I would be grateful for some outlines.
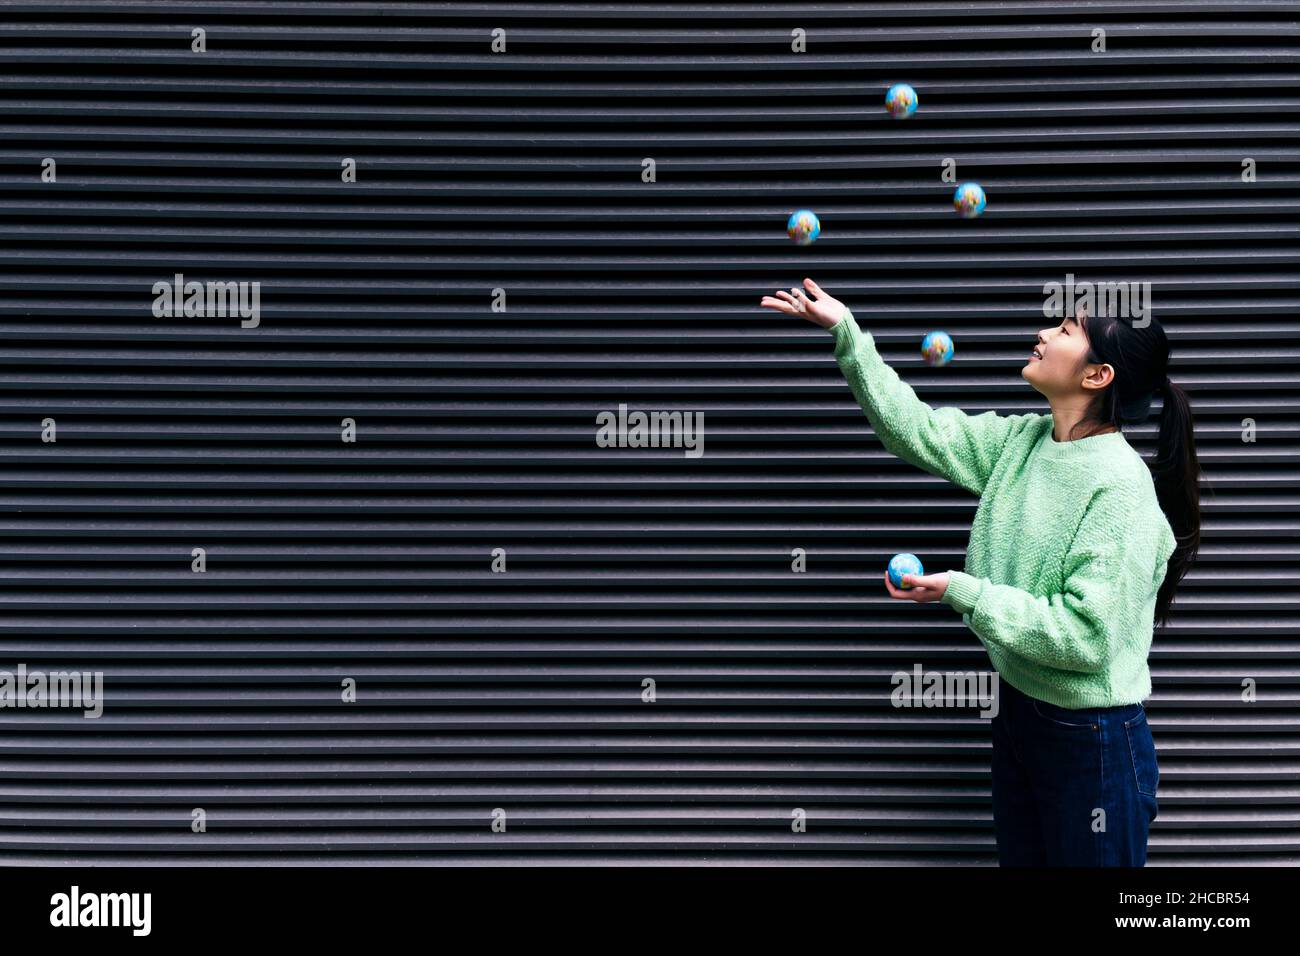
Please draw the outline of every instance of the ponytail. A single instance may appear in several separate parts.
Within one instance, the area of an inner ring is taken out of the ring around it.
[[[1189,400],[1184,390],[1166,377],[1159,386],[1162,402],[1155,460],[1150,465],[1159,503],[1174,532],[1177,544],[1168,562],[1166,575],[1158,591],[1155,616],[1157,628],[1167,624],[1176,589],[1195,559],[1200,544],[1200,469],[1194,441],[1194,421]]]

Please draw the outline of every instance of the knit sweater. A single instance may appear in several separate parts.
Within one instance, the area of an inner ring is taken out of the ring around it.
[[[1023,693],[1067,709],[1105,707],[1141,702],[1152,692],[1147,658],[1152,639],[1156,595],[1177,540],[1157,500],[1149,468],[1119,430],[1063,443],[1054,439],[1052,414],[999,415],[991,411],[972,416],[955,407],[930,408],[881,357],[872,338],[848,309],[832,329],[836,360],[877,436],[888,451],[922,470],[946,479],[980,497],[968,544],[964,570],[953,570],[941,601],[961,614],[963,622],[980,638],[998,675]]]

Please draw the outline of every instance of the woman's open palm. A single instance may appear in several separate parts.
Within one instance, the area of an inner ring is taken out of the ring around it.
[[[833,327],[842,317],[845,311],[844,304],[827,294],[810,278],[804,278],[805,289],[793,288],[788,292],[779,289],[774,296],[764,296],[759,304],[792,315],[802,317],[825,329]]]

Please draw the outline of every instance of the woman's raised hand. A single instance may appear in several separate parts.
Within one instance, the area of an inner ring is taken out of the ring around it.
[[[789,293],[779,289],[774,296],[764,296],[759,305],[776,309],[791,315],[802,317],[825,329],[829,329],[839,322],[845,311],[844,304],[827,294],[810,278],[805,278],[804,282],[805,290],[793,286]]]

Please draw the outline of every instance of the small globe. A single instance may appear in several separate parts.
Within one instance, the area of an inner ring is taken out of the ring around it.
[[[975,218],[982,214],[986,205],[986,195],[983,189],[978,183],[972,182],[960,184],[954,194],[953,201],[956,212],[963,218]]]
[[[885,108],[894,119],[907,119],[914,115],[919,105],[919,98],[914,88],[905,83],[898,83],[889,88],[885,97]]]
[[[943,366],[950,362],[954,353],[954,345],[950,335],[943,331],[932,331],[925,335],[921,344],[921,354],[927,364],[931,366]]]
[[[800,245],[809,245],[817,239],[820,233],[820,221],[815,213],[807,209],[802,209],[791,213],[787,223],[787,231],[790,238]]]
[[[912,585],[903,583],[902,578],[904,574],[925,574],[923,567],[917,556],[911,553],[901,553],[895,555],[888,564],[888,574],[890,582],[897,588],[910,589]]]

